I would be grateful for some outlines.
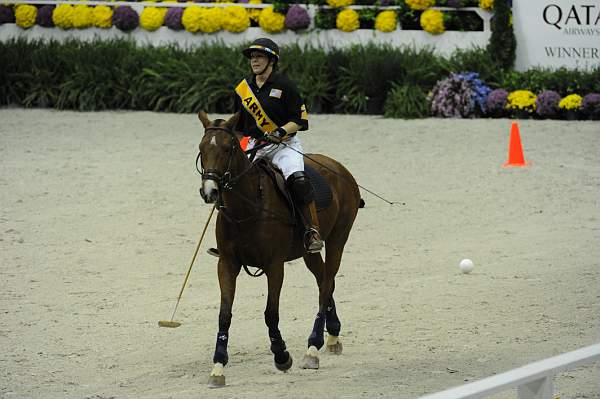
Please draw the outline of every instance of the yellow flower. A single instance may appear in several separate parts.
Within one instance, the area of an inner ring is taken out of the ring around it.
[[[394,31],[397,27],[397,19],[396,12],[392,10],[381,11],[376,17],[375,22],[375,29],[385,32],[389,32]]]
[[[359,28],[360,24],[359,23],[359,14],[354,10],[348,8],[341,11],[337,14],[336,21],[336,25],[337,29],[347,32],[353,31]]]
[[[79,29],[87,28],[91,26],[93,22],[93,12],[92,8],[86,5],[76,5],[73,9],[73,18],[72,16],[73,27]]]
[[[479,7],[485,10],[492,10],[494,5],[494,0],[479,0]]]
[[[258,23],[260,14],[262,10],[259,8],[247,8],[249,15],[250,19],[255,22]],[[247,4],[262,4],[262,0],[249,0]]]
[[[187,7],[184,11],[182,17],[182,23],[186,30],[190,32],[197,32],[199,31],[207,33],[212,33],[221,29],[223,18],[223,12],[219,7],[209,8],[203,8],[194,6],[192,7]]]
[[[16,24],[20,27],[26,29],[32,27],[35,23],[36,18],[37,14],[37,8],[32,5],[21,4],[16,7],[15,12],[15,16]]]
[[[224,8],[224,13],[223,28],[228,31],[233,32],[242,32],[250,27],[250,19],[248,13],[244,7],[238,6],[232,6]]]
[[[259,17],[259,26],[267,32],[272,33],[281,32],[284,28],[285,16],[282,14],[274,11],[273,7],[269,7],[262,10]]]
[[[559,108],[567,110],[577,110],[581,108],[582,106],[582,102],[583,100],[581,96],[576,94],[571,94],[562,99],[559,103]]]
[[[435,5],[435,0],[406,0],[406,4],[413,10],[424,10]]]
[[[353,4],[355,2],[352,0],[327,0],[327,4],[332,7],[335,8],[339,8],[348,6]]]
[[[536,95],[532,92],[528,90],[517,90],[510,93],[507,99],[506,109],[514,109],[524,110],[529,112],[533,112],[536,108]]]
[[[73,20],[74,12],[73,7],[69,4],[59,4],[54,10],[52,15],[52,19],[55,25],[55,26],[59,27],[63,29],[69,29],[73,27]]]
[[[94,7],[92,15],[93,25],[100,28],[110,28],[112,25],[112,17],[113,13],[111,7],[101,5]]]
[[[193,6],[192,7],[188,7],[184,9],[182,16],[182,24],[187,31],[194,33],[200,31],[200,22],[202,11],[201,7]]]
[[[210,8],[204,8],[200,22],[200,30],[205,33],[213,33],[219,31],[222,27],[224,19],[224,10],[220,7],[212,7]]]
[[[164,9],[162,9],[155,7],[145,7],[142,12],[140,16],[140,26],[148,31],[152,31],[156,30],[162,26],[164,22],[164,17],[165,13]]]
[[[425,11],[421,14],[420,20],[420,24],[423,29],[427,32],[431,34],[440,34],[445,32],[444,19],[443,13],[438,10],[429,9]]]

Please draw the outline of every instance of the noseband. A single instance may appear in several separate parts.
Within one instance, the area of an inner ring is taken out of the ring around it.
[[[196,159],[196,167],[202,178],[202,180],[213,180],[217,185],[219,192],[226,189],[230,189],[235,181],[245,172],[243,172],[234,179],[233,178],[230,170],[234,151],[237,148],[233,140],[235,138],[232,132],[228,129],[221,127],[209,127],[204,131],[213,130],[220,130],[225,132],[232,136],[231,146],[228,157],[226,170],[222,173],[215,169],[205,169],[202,162],[201,153],[200,151]],[[200,170],[198,167],[198,160],[200,160]]]

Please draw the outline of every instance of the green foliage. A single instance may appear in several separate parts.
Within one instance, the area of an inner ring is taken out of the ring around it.
[[[297,45],[287,47],[282,50],[282,59],[290,61],[283,63],[282,71],[288,75],[291,80],[297,84],[300,91],[304,96],[308,112],[322,112],[327,103],[331,103],[334,99],[334,83],[329,77],[328,58],[325,52],[306,46],[303,48]]]
[[[195,112],[202,108],[210,112],[229,113],[233,110],[234,88],[240,79],[250,74],[248,62],[240,53],[242,47],[230,48],[223,44],[202,46],[191,50],[176,47],[141,47],[127,40],[96,41],[92,43],[73,41],[63,43],[53,42],[29,42],[23,39],[0,42],[0,106],[12,104],[28,107],[46,107],[81,110],[130,109],[175,112]],[[425,93],[451,72],[477,72],[489,86],[508,90],[527,89],[537,92],[553,89],[563,95],[574,93],[582,95],[600,91],[600,67],[590,71],[578,71],[563,69],[552,71],[538,69],[525,72],[506,70],[495,61],[494,55],[482,48],[458,50],[448,58],[438,56],[429,48],[377,46],[372,45],[326,51],[320,48],[293,46],[282,47],[280,67],[299,87],[310,113],[330,112],[382,114],[407,118],[427,115]]]
[[[537,93],[547,90],[553,90],[564,96],[571,94],[578,94],[582,95],[600,92],[600,66],[595,69],[587,72],[562,68],[557,70],[534,69],[524,72],[518,72],[512,71],[505,73],[502,84],[505,89],[509,91],[521,89],[527,89]]]
[[[516,54],[516,41],[511,20],[511,8],[507,0],[495,0],[494,5],[494,16],[491,22],[492,34],[487,49],[490,54],[503,69],[511,69],[514,65]]]
[[[420,87],[409,83],[400,85],[394,84],[387,98],[384,108],[384,116],[390,118],[398,118],[411,119],[424,117],[428,115],[428,103],[426,94]]]
[[[482,48],[474,47],[469,49],[457,49],[448,60],[447,67],[449,71],[459,73],[469,71],[474,71],[479,73],[481,79],[487,83],[491,88],[497,88],[501,86],[502,70],[498,64],[494,60],[490,53]]]

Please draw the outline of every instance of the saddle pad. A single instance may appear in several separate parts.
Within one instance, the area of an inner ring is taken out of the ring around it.
[[[318,173],[315,169],[306,164],[305,165],[305,171],[309,177],[315,193],[315,202],[317,210],[322,210],[327,208],[331,205],[332,199],[332,191],[330,186],[323,176]]]

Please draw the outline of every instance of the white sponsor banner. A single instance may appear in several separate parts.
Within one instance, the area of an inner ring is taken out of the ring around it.
[[[534,67],[556,68],[565,67],[571,69],[587,70],[600,66],[600,0],[513,0],[513,23],[517,42],[516,61],[516,69],[521,71],[530,69]]]

